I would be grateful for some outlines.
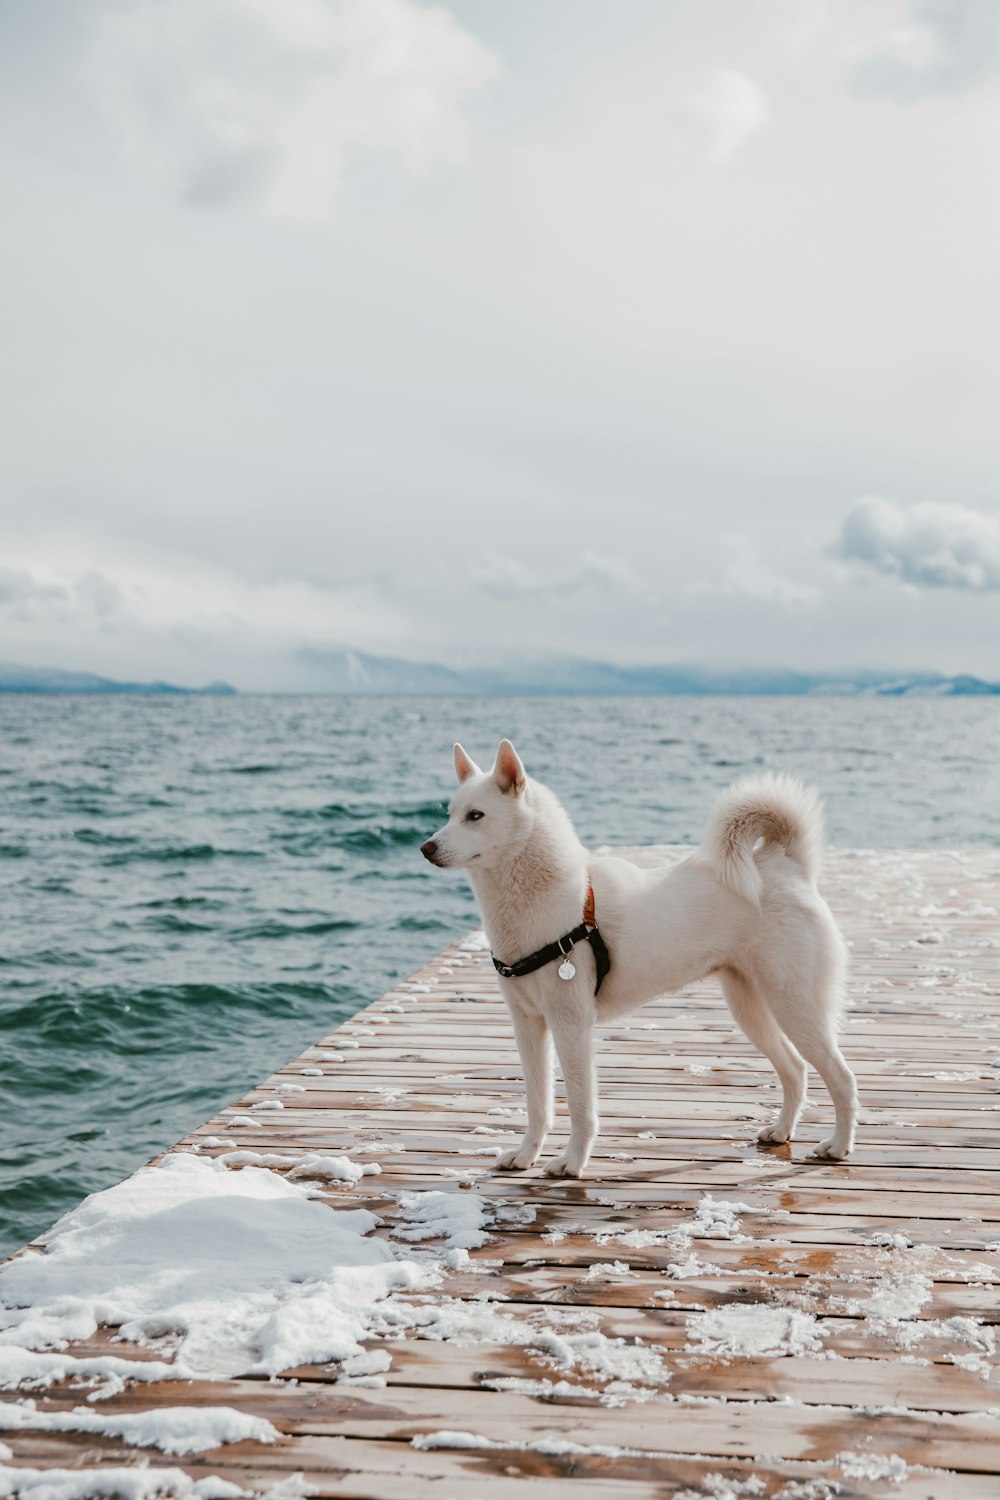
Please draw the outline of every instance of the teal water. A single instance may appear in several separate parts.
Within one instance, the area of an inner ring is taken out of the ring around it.
[[[794,771],[817,784],[826,798],[831,841],[868,847],[994,844],[1000,836],[1000,699],[227,699],[6,697],[0,701],[0,1251],[13,1250],[83,1196],[122,1177],[405,975],[477,919],[464,877],[430,869],[417,848],[440,823],[452,785],[451,744],[458,737],[484,763],[503,734],[515,738],[530,771],[558,790],[588,844],[697,841],[716,793],[736,776],[765,767]]]

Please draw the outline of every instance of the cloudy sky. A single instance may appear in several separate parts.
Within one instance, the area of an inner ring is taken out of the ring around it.
[[[981,0],[413,0],[5,0],[0,10],[0,169],[6,213],[2,249],[0,659],[194,683],[224,676],[244,688],[322,687],[318,648],[341,646],[460,664],[527,653],[572,652],[615,660],[932,668],[1000,676],[1000,3]]]

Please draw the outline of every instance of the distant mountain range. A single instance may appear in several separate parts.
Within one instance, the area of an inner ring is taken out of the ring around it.
[[[93,674],[54,669],[26,667],[0,661],[0,692],[13,693],[74,694],[168,694],[179,695],[202,694],[233,694],[236,690],[229,684],[222,682],[213,683],[203,688],[191,689],[160,681],[146,682],[124,682]]]
[[[766,668],[716,668],[687,665],[624,667],[604,662],[565,656],[514,659],[509,665],[457,669],[346,650],[320,650],[310,648],[299,653],[298,660],[310,669],[317,691],[327,693],[533,695],[651,695],[897,696],[912,695],[960,696],[1000,694],[1000,684],[968,675],[952,676],[936,673],[896,673],[865,671],[835,673],[808,673]]]
[[[969,675],[873,672],[810,673],[768,668],[719,668],[677,665],[626,667],[582,658],[558,656],[514,660],[508,665],[462,669],[346,650],[302,649],[296,660],[309,671],[311,692],[320,694],[512,696],[516,695],[871,696],[967,696],[1000,695],[1000,684]],[[88,673],[24,667],[0,662],[0,693],[91,694],[233,694],[237,689],[218,681],[198,690],[163,682],[124,682]]]

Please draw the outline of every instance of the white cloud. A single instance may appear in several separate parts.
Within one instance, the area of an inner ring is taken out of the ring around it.
[[[90,611],[103,625],[110,626],[122,617],[125,607],[125,599],[121,586],[95,569],[88,569],[75,580],[74,589],[75,598],[84,611]]]
[[[977,592],[1000,590],[1000,518],[957,504],[922,503],[906,509],[889,500],[870,495],[858,501],[847,514],[830,552],[843,560],[861,562],[871,569],[917,586],[953,588]]]
[[[540,566],[536,558],[530,564],[501,555],[490,554],[474,567],[475,579],[484,590],[501,599],[513,599],[533,596],[556,600],[587,596],[590,600],[606,602],[610,598],[634,598],[648,593],[647,585],[624,560],[585,551],[573,564],[557,561],[549,568]]]
[[[748,74],[732,69],[719,69],[711,73],[701,88],[692,95],[689,106],[692,113],[708,131],[710,160],[720,165],[731,159],[753,135],[767,124],[769,117],[768,101],[761,87]]]
[[[750,537],[739,533],[722,536],[722,543],[729,555],[719,578],[712,583],[692,585],[688,591],[690,596],[721,594],[744,597],[777,605],[786,610],[797,611],[814,607],[822,598],[821,590],[810,584],[799,582],[780,573],[773,564],[762,556],[758,544]]]
[[[469,143],[462,102],[499,72],[498,59],[441,7],[426,7],[412,0],[142,0],[131,0],[122,8],[106,11],[93,39],[90,74],[98,100],[120,130],[133,158],[190,202],[207,205],[250,201],[275,217],[320,220],[330,218],[349,158],[358,151],[393,155],[415,175],[464,158]]]
[[[62,588],[37,579],[28,569],[0,567],[0,611],[12,613],[15,618],[29,619],[40,609],[45,609],[54,601],[65,599],[65,592]]]
[[[858,93],[915,101],[936,94],[956,92],[982,83],[994,73],[1000,60],[1000,7],[995,0],[910,0],[901,23],[890,29],[873,49],[867,49],[851,69],[851,84]]]
[[[242,686],[290,686],[286,654],[310,642],[444,660],[525,647],[646,661],[690,658],[938,665],[996,675],[995,590],[901,587],[902,565],[820,569],[819,552],[864,487],[934,501],[992,495],[996,472],[995,329],[1000,312],[1000,201],[992,179],[1000,121],[995,88],[939,88],[916,107],[873,105],[844,88],[846,68],[892,48],[918,70],[940,59],[945,15],[902,0],[747,0],[736,6],[619,6],[580,0],[568,45],[564,7],[400,0],[81,0],[70,28],[52,27],[46,6],[20,5],[5,28],[3,122],[22,148],[0,161],[10,202],[1,303],[9,391],[2,440],[9,498],[3,562],[55,591],[37,598],[24,578],[0,580],[1,655],[139,677],[229,677]],[[81,41],[94,37],[93,83],[141,166],[125,171],[102,117],[81,98]],[[301,232],[262,214],[327,215],[334,208],[348,233]],[[177,196],[254,212],[177,211]],[[476,169],[445,170],[472,140]],[[966,9],[948,6],[952,56]],[[501,86],[483,83],[503,55]]]
[[[0,568],[0,619],[14,621],[20,626],[23,640],[30,638],[31,632],[53,628],[76,635],[94,628],[107,633],[132,630],[138,622],[129,612],[125,594],[119,584],[94,567],[54,566],[44,558],[30,560],[28,567]]]
[[[303,578],[250,576],[221,565],[159,548],[136,547],[108,539],[65,538],[59,543],[48,537],[16,559],[18,566],[0,569],[0,626],[16,621],[18,630],[0,634],[0,658],[32,664],[95,670],[126,678],[166,677],[189,682],[230,675],[245,686],[287,686],[283,664],[291,648],[301,642],[335,640],[384,653],[404,639],[420,653],[419,622],[399,599],[393,579],[346,579],[321,584]]]

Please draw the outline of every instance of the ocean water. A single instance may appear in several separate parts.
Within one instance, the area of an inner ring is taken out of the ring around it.
[[[697,841],[715,796],[732,778],[767,767],[791,771],[815,783],[826,797],[830,841],[860,847],[993,845],[1000,837],[1000,699],[781,699],[60,698],[0,696],[0,1253],[13,1250],[83,1196],[122,1177],[384,990],[477,920],[465,877],[431,869],[419,855],[419,843],[440,825],[453,783],[450,748],[455,737],[483,764],[505,734],[515,739],[530,771],[558,790],[588,845]]]

